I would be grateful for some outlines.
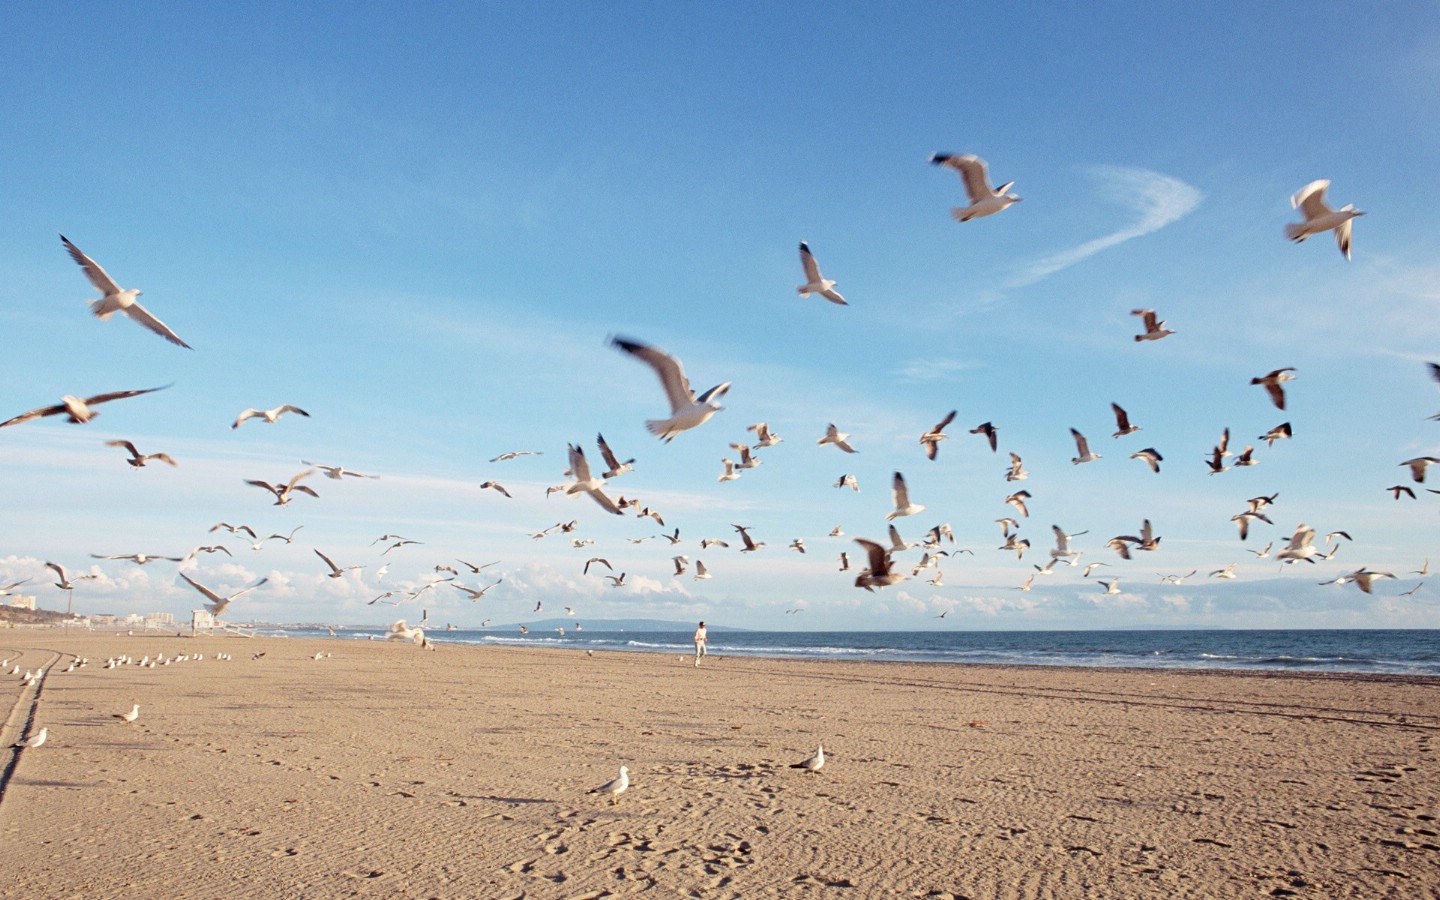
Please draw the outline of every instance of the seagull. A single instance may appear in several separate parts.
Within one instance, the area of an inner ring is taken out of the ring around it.
[[[1431,464],[1440,463],[1440,458],[1427,456],[1423,457],[1417,457],[1400,463],[1401,466],[1407,466],[1411,469],[1412,479],[1417,483],[1422,483],[1425,481],[1426,471]]]
[[[607,479],[618,476],[632,470],[636,459],[632,458],[623,462],[619,461],[601,434],[597,434],[597,441],[598,447],[607,466],[608,470],[602,474],[602,478]]]
[[[495,561],[478,566],[461,559],[457,559],[456,561],[467,567],[471,574],[478,574],[484,569],[499,563],[499,561]]]
[[[205,608],[216,618],[221,615],[231,602],[243,595],[263,585],[268,581],[268,577],[264,578],[237,592],[226,597],[222,597],[212,590],[197,582],[180,571],[179,576],[204,596],[211,601]]]
[[[984,435],[988,442],[992,452],[997,452],[997,430],[992,423],[987,421],[968,431],[972,434],[980,434]]]
[[[117,391],[99,394],[84,399],[71,395],[64,395],[58,405],[39,408],[26,412],[0,423],[0,428],[23,423],[38,418],[61,414],[66,414],[68,421],[74,424],[85,424],[100,414],[91,408],[102,403],[141,395],[165,389],[167,385],[149,389]]]
[[[722,459],[723,469],[722,473],[718,476],[717,481],[722,483],[739,479],[742,475],[735,470],[735,462],[727,457]]]
[[[675,568],[673,575],[677,577],[686,573],[688,569],[688,557],[684,555],[678,555],[671,558]]]
[[[925,506],[912,503],[909,498],[907,486],[901,473],[897,471],[893,475],[892,488],[892,494],[894,509],[885,516],[888,522],[897,517],[912,515],[924,510]]]
[[[1012,550],[1017,551],[1017,559],[1023,559],[1023,553],[1031,546],[1028,539],[1020,539],[1016,533],[1007,534],[1005,542],[996,549],[1005,551]]]
[[[1375,579],[1380,578],[1396,579],[1396,575],[1386,572],[1376,572],[1363,568],[1340,577],[1330,582],[1324,582],[1320,584],[1343,584],[1349,581],[1354,581],[1363,592],[1368,594],[1372,592],[1372,585]]]
[[[423,629],[417,627],[413,628],[407,627],[406,620],[402,619],[392,623],[386,634],[386,640],[403,640],[412,642],[423,647],[427,644]]]
[[[1138,426],[1132,425],[1125,410],[1116,403],[1112,402],[1111,406],[1115,416],[1117,425],[1117,430],[1113,435],[1114,439],[1131,434],[1142,429]]]
[[[818,746],[815,754],[799,763],[791,764],[791,768],[803,769],[812,772],[817,772],[825,765],[825,760],[823,746]]]
[[[315,469],[308,469],[290,478],[289,482],[282,485],[274,485],[261,480],[245,480],[247,484],[265,489],[270,492],[276,497],[276,502],[272,505],[282,506],[290,503],[292,493],[298,491],[318,498],[318,493],[306,485],[298,485],[299,481],[314,473]]]
[[[748,426],[746,430],[755,432],[757,440],[755,447],[757,449],[770,447],[782,442],[783,439],[771,433],[767,423],[763,422],[759,422]]]
[[[692,580],[703,580],[712,578],[703,562],[697,559],[695,565],[695,573]]]
[[[342,577],[346,571],[353,570],[357,570],[364,567],[360,565],[355,565],[344,567],[338,567],[331,559],[318,549],[314,549],[314,553],[322,559],[331,570],[327,577],[338,579]]]
[[[452,586],[456,588],[469,596],[472,602],[479,600],[490,590],[504,581],[503,577],[495,582],[480,589],[475,589],[469,588],[454,582],[450,582]]]
[[[1232,563],[1223,568],[1215,570],[1209,573],[1208,577],[1214,577],[1226,580],[1232,580],[1237,577],[1234,571],[1237,563]]]
[[[378,479],[379,476],[369,475],[346,469],[342,466],[332,466],[314,463],[308,461],[302,460],[302,465],[311,466],[323,471],[325,477],[335,480],[342,480],[344,476],[371,479]]]
[[[503,453],[489,460],[492,463],[511,460],[527,455],[543,455],[543,451],[535,451],[524,450],[520,451],[512,451]]]
[[[750,469],[758,467],[763,461],[758,458],[752,457],[749,445],[744,443],[733,443],[728,446],[740,453],[741,461],[734,466],[738,469]]]
[[[855,580],[854,585],[870,591],[877,587],[881,588],[898,583],[906,577],[902,573],[894,571],[890,551],[874,541],[859,538],[855,540],[868,554],[868,567]]]
[[[1355,217],[1366,214],[1349,204],[1338,210],[1332,209],[1325,201],[1325,192],[1331,183],[1328,179],[1319,179],[1308,184],[1291,197],[1292,207],[1300,210],[1305,221],[1285,225],[1285,236],[1296,243],[1303,242],[1308,236],[1326,231],[1334,231],[1340,252],[1348,261],[1351,257],[1350,251],[1352,222]]]
[[[833,444],[839,449],[847,453],[854,453],[858,452],[845,440],[850,436],[848,433],[840,433],[834,424],[830,423],[824,436],[817,440],[817,445]]]
[[[487,480],[478,486],[483,490],[488,489],[497,491],[506,497],[513,499],[511,493],[501,484],[492,480]]]
[[[1278,425],[1271,429],[1265,434],[1258,437],[1258,439],[1266,441],[1268,446],[1272,446],[1276,440],[1285,439],[1293,437],[1293,433],[1291,425],[1288,421]]]
[[[797,287],[797,291],[802,298],[814,293],[837,305],[848,305],[843,296],[833,289],[838,282],[822,277],[817,263],[806,241],[800,241],[799,252],[802,265],[807,282]]]
[[[133,705],[129,712],[123,713],[112,714],[114,718],[120,719],[128,723],[132,723],[138,719],[140,707],[138,703]]]
[[[1088,564],[1087,564],[1083,572],[1082,577],[1088,578],[1091,573],[1095,568],[1103,566],[1108,566],[1109,564],[1101,562],[1093,562]]]
[[[405,539],[401,539],[392,543],[383,551],[381,555],[387,555],[389,552],[407,545],[411,545],[422,544],[423,542]],[[437,571],[439,570],[437,566]]]
[[[587,493],[603,508],[612,514],[621,515],[622,511],[610,497],[603,492],[604,481],[593,477],[581,447],[572,444],[568,446],[570,469],[577,480],[566,488],[565,493],[569,495],[580,493]]]
[[[613,571],[613,567],[607,559],[599,557],[591,557],[585,564],[584,568],[582,570],[582,574],[588,574],[589,569],[592,564],[597,563],[603,564],[608,570]]]
[[[1032,588],[1036,575],[1032,573],[1023,584],[1014,588],[1015,589],[1024,592],[1029,592]]]
[[[837,489],[849,486],[854,492],[859,492],[858,480],[853,474],[842,474],[832,486]]]
[[[609,795],[612,806],[618,802],[619,795],[626,791],[629,787],[628,768],[622,765],[619,769],[619,777],[591,790],[587,793],[596,793]]]
[[[1219,474],[1229,470],[1229,466],[1225,465],[1223,461],[1226,455],[1222,448],[1218,446],[1212,449],[1212,456],[1206,463],[1209,468],[1209,475]]]
[[[956,410],[951,410],[939,423],[920,437],[919,442],[924,448],[928,459],[932,460],[936,459],[939,442],[947,437],[942,430],[951,423],[957,414]]]
[[[1408,574],[1418,574],[1424,576],[1429,575],[1428,566],[1428,557],[1426,557],[1420,570],[1413,570]],[[17,585],[12,585],[9,587],[13,587]]]
[[[179,558],[141,553],[124,555],[107,555],[91,554],[92,558],[107,560],[130,560],[142,566],[154,561],[161,560],[175,562],[182,562],[184,558]]]
[[[1004,517],[993,520],[1000,525],[1002,529],[1002,537],[1008,537],[1012,528],[1018,529],[1019,525],[1018,521],[1011,517]]]
[[[1287,367],[1274,370],[1263,376],[1259,376],[1251,379],[1250,385],[1263,385],[1267,391],[1276,408],[1285,410],[1285,394],[1282,384],[1288,381],[1294,380],[1295,376],[1288,373],[1296,371],[1294,367]]]
[[[1160,576],[1162,584],[1167,583],[1178,585],[1183,584],[1186,579],[1196,574],[1197,570],[1193,570],[1184,574],[1172,574]]]
[[[1293,534],[1286,547],[1277,553],[1277,557],[1283,560],[1292,561],[1308,560],[1320,554],[1312,542],[1317,531],[1313,528],[1301,523]]]
[[[844,532],[839,524],[837,524],[828,535],[830,537],[836,537],[843,536]]]
[[[13,746],[17,748],[37,748],[41,746],[45,743],[48,733],[48,727],[43,727],[37,732],[23,740],[16,742]]]
[[[1260,551],[1250,550],[1258,559],[1267,558],[1269,557],[1269,553],[1273,545],[1273,541],[1268,543]]]
[[[99,299],[91,302],[91,312],[100,319],[108,319],[116,312],[122,312],[142,326],[179,346],[191,349],[177,334],[135,300],[142,292],[135,289],[123,289],[98,265],[61,234],[60,238],[70,256],[82,269],[91,283],[103,296]]]
[[[949,167],[958,172],[963,182],[970,201],[970,206],[952,208],[951,215],[958,221],[963,222],[994,214],[1023,199],[1008,192],[1015,182],[1007,182],[997,189],[992,187],[988,179],[987,166],[984,160],[974,155],[955,155],[935,152],[930,159],[931,164]]]
[[[1231,517],[1231,521],[1236,522],[1239,532],[1239,536],[1242,541],[1248,538],[1249,523],[1253,520],[1258,520],[1273,525],[1272,521],[1262,513],[1257,511],[1254,512],[1248,511]]]
[[[748,533],[749,526],[745,526],[731,525],[741,536],[745,547],[739,552],[753,552],[764,546],[764,542],[756,542],[751,539]]]
[[[1409,591],[1403,592],[1397,596],[1407,596],[1414,597],[1418,593],[1419,589],[1423,586],[1424,582],[1422,581]]]
[[[1120,581],[1119,576],[1110,581],[1106,581],[1097,579],[1098,584],[1105,588],[1104,593],[1108,595],[1115,595],[1121,593]]]
[[[1088,530],[1071,534],[1066,532],[1057,525],[1052,525],[1052,530],[1056,538],[1056,547],[1050,553],[1052,560],[1069,557],[1077,555],[1078,551],[1070,550],[1069,543],[1070,538],[1088,533]]]
[[[1031,498],[1032,495],[1027,491],[1022,489],[1006,497],[1004,501],[1019,511],[1023,517],[1028,517],[1028,508],[1025,501]]]
[[[1134,336],[1134,341],[1156,341],[1175,333],[1174,331],[1164,328],[1165,322],[1157,319],[1157,315],[1154,309],[1135,309],[1129,314],[1141,317],[1145,332]]]
[[[242,531],[249,535],[250,539],[256,539],[257,536],[253,529],[247,525],[234,525],[224,522],[220,522],[209,529],[209,534],[222,529],[226,530],[233,535]]]
[[[1154,447],[1142,449],[1130,455],[1130,459],[1141,459],[1151,468],[1152,472],[1157,473],[1160,471],[1159,464],[1164,459],[1161,455]]]
[[[645,424],[650,432],[668,443],[681,432],[701,425],[722,408],[717,402],[731,387],[730,381],[716,385],[697,397],[691,389],[679,360],[660,349],[627,339],[616,337],[611,339],[611,344],[650,365],[660,380],[671,406],[671,418],[661,420],[647,420]]]
[[[59,565],[52,562],[46,562],[45,566],[55,572],[59,580],[54,585],[61,590],[73,590],[75,586],[73,582],[77,581],[95,579],[99,577],[97,574],[91,574],[76,576],[72,579],[67,576],[65,570]]]
[[[1257,465],[1258,461],[1253,458],[1254,447],[1248,444],[1236,458],[1234,465],[1237,467],[1245,467]]]
[[[702,550],[706,549],[710,546],[719,546],[723,548],[728,548],[729,544],[723,540],[706,538],[700,541],[700,545]]]
[[[15,581],[0,587],[0,596],[7,596],[11,594],[14,589],[27,583],[33,579],[26,578],[21,580]],[[8,659],[0,663],[0,668],[9,663]]]
[[[916,544],[905,541],[901,536],[896,527],[893,524],[888,527],[888,533],[892,545],[888,548],[889,552],[902,552],[916,546]]]
[[[1101,455],[1091,451],[1085,438],[1082,434],[1072,427],[1070,431],[1076,443],[1078,456],[1072,459],[1072,464],[1078,464],[1090,462],[1095,460],[1101,458]]]
[[[839,553],[839,571],[843,572],[849,570],[850,566],[848,555],[844,550]]]
[[[137,468],[142,467],[150,460],[158,460],[174,467],[178,465],[174,459],[166,453],[140,454],[134,444],[127,440],[112,440],[104,442],[106,446],[124,448],[131,455],[127,462],[130,466]]]
[[[1013,452],[1010,452],[1011,463],[1009,468],[1006,473],[1006,481],[1025,480],[1029,474],[1023,467],[1021,457]]]
[[[802,554],[806,554],[806,549],[802,538],[796,538],[788,545],[789,549],[793,549]],[[681,574],[679,571],[675,574]]]
[[[614,588],[618,588],[624,585],[627,573],[623,572],[619,576],[607,575],[602,577],[612,582],[611,587]]]
[[[1278,492],[1268,496],[1263,495],[1253,498],[1251,498],[1247,501],[1250,511],[1257,512],[1273,504],[1278,497]]]
[[[284,404],[269,410],[261,410],[253,408],[248,408],[241,413],[232,425],[232,430],[239,428],[242,423],[251,418],[260,418],[273,425],[283,413],[294,413],[309,418],[309,413],[298,407],[288,404]]]

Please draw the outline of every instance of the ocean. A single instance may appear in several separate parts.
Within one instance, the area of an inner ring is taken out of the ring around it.
[[[711,628],[708,649],[711,655],[974,664],[1360,673],[1440,676],[1440,630],[1171,630],[995,632],[981,631],[871,632],[733,631]],[[567,629],[564,635],[536,628],[525,636],[514,630],[431,630],[426,633],[435,642],[446,643],[622,652],[693,653],[689,631],[612,631]],[[325,629],[299,628],[280,630],[260,628],[261,633],[325,637]],[[364,639],[383,636],[384,629],[351,628],[336,633],[342,637]]]

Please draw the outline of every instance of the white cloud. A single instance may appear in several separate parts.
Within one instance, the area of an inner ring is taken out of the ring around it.
[[[1111,166],[1097,166],[1092,170],[1102,183],[1103,192],[1109,199],[1133,207],[1138,214],[1137,220],[1126,227],[1032,262],[1007,282],[1007,287],[1014,288],[1030,285],[1102,251],[1132,239],[1148,235],[1185,216],[1199,204],[1203,196],[1199,190],[1180,180],[1145,169]]]

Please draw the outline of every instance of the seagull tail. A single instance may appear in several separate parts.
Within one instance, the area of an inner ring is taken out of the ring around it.
[[[118,304],[110,302],[109,298],[102,298],[90,302],[90,308],[93,314],[99,318],[104,319],[108,319],[121,308]]]
[[[1297,242],[1303,242],[1308,235],[1305,229],[1305,225],[1301,223],[1290,223],[1285,226],[1285,235],[1287,239]]]
[[[654,435],[667,440],[667,442],[673,437],[672,424],[670,420],[646,420],[645,424],[647,429]]]

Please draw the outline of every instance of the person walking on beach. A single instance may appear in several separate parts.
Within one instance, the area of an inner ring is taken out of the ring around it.
[[[707,633],[706,626],[704,621],[700,621],[697,629],[694,634],[693,639],[695,646],[695,667],[699,667],[700,661],[706,654]]]

